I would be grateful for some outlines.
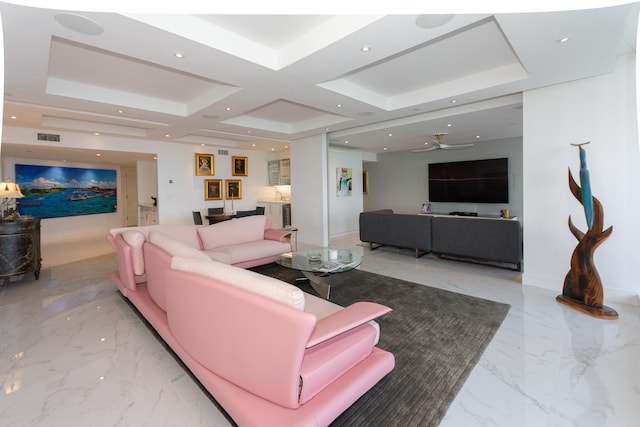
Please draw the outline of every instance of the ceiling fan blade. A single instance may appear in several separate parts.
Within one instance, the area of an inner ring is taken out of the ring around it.
[[[456,144],[452,145],[448,144],[442,144],[441,142],[440,147],[440,148],[447,149],[463,149],[473,147],[474,145],[473,143],[467,144]]]
[[[437,146],[431,146],[433,147],[429,147],[420,149],[412,149],[411,152],[415,152],[415,153],[419,152],[423,152],[430,151],[440,148]]]

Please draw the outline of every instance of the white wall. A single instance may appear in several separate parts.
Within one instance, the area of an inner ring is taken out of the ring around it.
[[[524,208],[526,219],[524,231],[524,270],[523,283],[561,291],[565,276],[569,269],[570,258],[577,241],[569,231],[567,223],[569,214],[577,227],[586,232],[583,207],[571,194],[568,187],[568,167],[578,182],[579,164],[578,149],[568,144],[592,141],[586,146],[588,167],[590,171],[593,195],[602,202],[604,210],[604,228],[613,225],[613,233],[595,252],[594,260],[605,289],[605,301],[636,294],[627,300],[636,303],[640,288],[637,272],[637,250],[640,232],[638,187],[640,183],[640,155],[638,144],[634,78],[635,70],[635,56],[631,55],[619,59],[615,73],[527,92],[524,96]]]
[[[328,211],[327,192],[328,180],[327,175],[328,157],[326,136],[324,134],[294,141],[290,144],[291,164],[292,225],[298,228],[298,243],[324,247],[328,246]]]
[[[469,149],[457,150],[438,150],[416,153],[405,151],[379,154],[377,162],[365,163],[364,169],[369,172],[369,193],[364,196],[364,210],[385,209],[389,208],[401,213],[418,213],[425,202],[429,202],[428,187],[428,164],[434,163],[507,157],[509,161],[509,204],[432,203],[432,212],[468,211],[482,214],[499,215],[500,209],[509,208],[511,216],[517,216],[523,222],[522,213],[522,140],[518,138],[500,140],[479,142]]]
[[[138,204],[148,204],[153,203],[152,196],[157,198],[158,194],[157,165],[157,160],[141,160],[136,162],[137,180],[137,186]]]

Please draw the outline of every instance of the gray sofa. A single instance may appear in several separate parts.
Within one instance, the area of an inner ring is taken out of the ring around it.
[[[398,214],[389,209],[365,212],[360,213],[359,224],[360,241],[369,243],[371,249],[386,245],[414,249],[417,258],[431,251],[431,222],[432,218],[429,216],[406,214]]]
[[[494,218],[452,216],[440,215],[398,214],[389,209],[359,213],[360,240],[369,243],[372,249],[384,245],[415,249],[417,257],[431,251],[439,256],[493,263],[508,264],[510,268],[521,271],[522,253],[522,230],[519,221]]]

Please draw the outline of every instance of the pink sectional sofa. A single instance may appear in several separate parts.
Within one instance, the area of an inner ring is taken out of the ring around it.
[[[130,229],[113,230],[108,236],[118,255],[118,270],[111,273],[111,278],[125,297],[133,304],[237,424],[243,426],[327,426],[394,368],[395,361],[392,354],[376,347],[380,331],[374,319],[391,311],[388,307],[373,303],[361,302],[342,307],[304,292],[282,281],[212,259],[207,252],[194,247],[192,237],[183,226],[157,226],[143,233],[142,255],[145,272],[135,275],[133,247],[124,239],[140,240],[140,235],[132,235]]]

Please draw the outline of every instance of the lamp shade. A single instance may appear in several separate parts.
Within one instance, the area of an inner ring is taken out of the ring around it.
[[[24,197],[17,183],[9,182],[0,182],[0,198],[20,198]]]

